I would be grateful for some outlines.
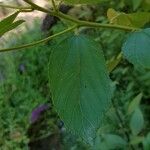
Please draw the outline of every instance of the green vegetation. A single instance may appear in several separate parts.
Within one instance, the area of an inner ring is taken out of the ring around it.
[[[85,19],[86,14],[84,9],[76,19],[68,15],[58,12],[57,5],[53,2],[54,11],[50,12],[36,5],[28,0],[24,0],[33,7],[30,8],[24,7],[17,12],[5,19],[9,25],[0,29],[1,36],[18,26],[11,26],[20,11],[30,11],[34,8],[40,11],[50,13],[65,20],[58,21],[47,33],[41,32],[39,20],[33,22],[35,28],[31,29],[27,27],[25,33],[8,37],[5,42],[3,48],[1,45],[0,49],[3,53],[0,54],[0,125],[0,149],[9,150],[13,149],[18,150],[36,149],[40,148],[38,144],[46,146],[47,150],[55,149],[70,150],[108,150],[112,149],[117,150],[150,150],[150,105],[149,101],[150,95],[150,69],[149,50],[150,36],[149,32],[150,22],[148,5],[147,1],[140,2],[112,1],[101,1],[101,4],[94,6],[94,10],[90,9],[92,15],[92,22],[90,21],[91,17]],[[36,116],[40,109],[44,109],[36,121]],[[91,5],[92,1],[80,0],[81,3],[89,2]],[[138,20],[140,15],[144,15],[143,20]],[[66,0],[66,2],[74,2],[71,0]],[[85,21],[78,20],[78,18],[84,19]],[[4,23],[0,22],[0,26]],[[73,8],[75,13],[76,8]]]

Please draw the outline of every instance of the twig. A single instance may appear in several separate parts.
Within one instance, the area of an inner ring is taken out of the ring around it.
[[[76,27],[77,29],[77,25],[75,25],[67,29],[53,35],[46,38],[32,43],[19,46],[11,48],[0,49],[0,52],[3,52],[15,50],[19,50],[30,47],[36,46],[40,44],[48,41],[56,37],[71,31],[75,29]]]
[[[78,19],[74,18],[73,17],[62,13],[58,11],[59,12],[53,12],[46,9],[42,7],[41,7],[29,0],[24,0],[24,1],[32,6],[32,8],[34,8],[36,10],[44,12],[50,14],[50,15],[58,17],[64,19],[68,20],[77,24],[79,25],[77,26],[84,26],[101,28],[105,28],[118,29],[129,31],[141,30],[138,28],[132,27],[119,25],[105,24],[98,23],[86,21],[82,21]]]

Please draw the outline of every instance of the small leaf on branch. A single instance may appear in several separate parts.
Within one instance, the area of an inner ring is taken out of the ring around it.
[[[4,35],[5,33],[14,29],[26,21],[22,20],[19,20],[15,22],[6,26],[4,26],[4,27],[0,29],[0,36]]]
[[[9,24],[13,23],[13,22],[16,18],[18,16],[19,12],[15,12],[15,13],[7,17],[0,21],[0,29],[4,28],[3,27],[8,25]]]
[[[15,13],[7,17],[0,22],[0,37],[6,33],[7,32],[13,29],[14,29],[24,22],[24,20],[19,20],[15,22],[14,21],[18,15],[19,13],[20,12],[15,12]]]

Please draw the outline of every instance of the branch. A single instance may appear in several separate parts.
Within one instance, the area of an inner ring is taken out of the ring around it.
[[[21,13],[22,12],[29,12],[35,10],[33,9],[47,13],[53,16],[55,16],[59,18],[65,19],[75,23],[79,25],[77,26],[82,26],[102,28],[120,29],[121,30],[131,31],[140,30],[139,28],[130,27],[126,26],[119,25],[105,24],[92,22],[79,20],[80,19],[76,19],[68,15],[62,13],[58,11],[53,12],[42,7],[41,7],[34,3],[30,0],[23,0],[31,6],[29,7],[22,7],[14,6],[4,5],[0,4],[0,7],[2,7],[14,9],[19,9]],[[53,6],[56,6],[54,0],[52,0],[53,4]]]
[[[51,0],[52,2],[53,7],[56,12],[58,11],[57,7],[54,0]]]
[[[34,9],[42,12],[48,13],[52,14],[50,13],[52,12],[44,8],[37,5],[30,0],[22,0],[27,3]]]
[[[77,26],[84,26],[101,28],[105,28],[118,29],[129,31],[141,30],[138,28],[131,27],[119,25],[105,24],[98,23],[86,21],[82,21],[78,19],[74,18],[73,17],[62,13],[58,11],[59,12],[53,12],[37,5],[38,4],[34,4],[33,2],[30,1],[32,0],[23,0],[27,3],[33,7],[31,8],[35,8],[33,9],[44,12],[50,14],[50,15],[55,16],[59,18],[65,19],[75,23],[79,25]]]
[[[0,49],[0,52],[3,52],[15,50],[19,50],[20,48],[20,50],[26,48],[36,46],[40,44],[48,41],[56,37],[71,31],[75,29],[76,27],[77,29],[77,25],[75,25],[67,29],[53,35],[46,38],[32,43],[19,46],[11,48]]]
[[[69,20],[78,24],[80,25],[78,26],[86,26],[91,27],[104,28],[119,29],[129,31],[141,30],[138,28],[131,27],[119,25],[105,24],[98,23],[86,21],[79,20],[72,17],[68,15],[66,15],[60,12],[58,12],[54,14],[56,16],[64,19]]]

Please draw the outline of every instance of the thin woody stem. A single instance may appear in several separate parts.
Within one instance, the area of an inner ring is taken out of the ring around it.
[[[72,17],[68,15],[62,13],[58,11],[51,11],[44,8],[40,6],[39,6],[31,1],[32,0],[23,0],[31,6],[29,7],[24,7],[14,6],[4,5],[0,4],[0,7],[6,8],[19,9],[21,13],[22,12],[29,12],[35,10],[41,11],[60,18],[68,20],[77,24],[79,25],[77,26],[84,26],[98,28],[104,28],[119,29],[129,31],[141,30],[138,28],[131,27],[119,25],[106,24],[91,22],[87,21],[83,21]],[[56,6],[54,0],[52,0],[52,2],[55,10]]]
[[[118,29],[122,30],[131,31],[140,30],[139,28],[124,26],[120,25],[104,24],[92,22],[79,20],[80,19],[73,18],[73,17],[62,13],[58,11],[57,12],[55,11],[51,11],[39,6],[38,5],[34,3],[29,0],[23,0],[30,5],[36,10],[44,12],[50,14],[50,15],[58,17],[64,19],[68,20],[77,24],[79,25],[77,26],[85,26],[97,28],[105,28]]]
[[[40,44],[48,41],[56,37],[71,31],[75,29],[76,27],[77,29],[77,25],[75,25],[67,29],[53,35],[41,40],[31,43],[19,46],[11,48],[0,49],[0,52],[3,52],[15,50],[21,50],[22,49],[31,47],[36,46]]]

